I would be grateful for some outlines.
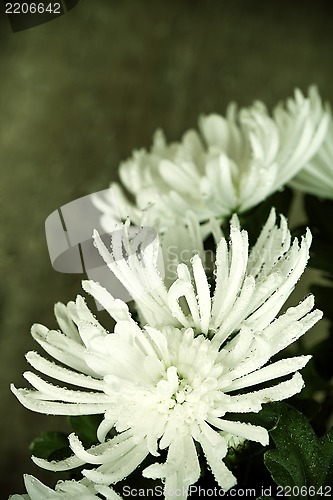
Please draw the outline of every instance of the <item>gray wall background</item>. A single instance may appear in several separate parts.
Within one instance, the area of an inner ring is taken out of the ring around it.
[[[10,492],[23,492],[22,474],[26,472],[53,483],[54,477],[37,469],[30,460],[27,448],[31,440],[43,430],[64,429],[64,420],[30,413],[19,404],[9,391],[9,382],[25,387],[22,372],[28,368],[24,358],[26,350],[38,350],[29,333],[31,324],[38,322],[54,328],[53,305],[58,300],[65,302],[74,298],[80,291],[80,276],[55,273],[49,261],[44,230],[45,219],[55,209],[81,196],[106,188],[111,180],[116,178],[118,162],[127,158],[134,148],[149,147],[154,129],[162,126],[169,139],[178,139],[185,129],[195,125],[199,114],[214,111],[223,113],[230,99],[246,106],[259,97],[270,106],[292,94],[296,86],[305,91],[310,83],[317,83],[323,96],[333,102],[332,68],[333,54],[332,8],[331,1],[197,0],[142,1],[82,0],[72,11],[54,21],[25,31],[12,33],[7,18],[3,15],[0,22],[0,137],[1,205],[0,257],[1,267],[0,295],[1,303],[0,361],[1,405],[0,417],[1,449],[0,457],[1,497],[6,498]]]

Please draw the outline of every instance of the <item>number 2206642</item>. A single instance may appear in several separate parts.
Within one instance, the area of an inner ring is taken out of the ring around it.
[[[5,2],[5,14],[41,14],[45,13],[54,14],[61,14],[61,4],[58,2],[41,3],[41,2],[32,3],[22,2],[23,3],[15,2]]]
[[[304,497],[307,498],[316,496],[317,498],[320,497],[332,498],[332,486],[322,486],[318,487],[312,486],[277,486],[276,493],[276,497],[285,497],[283,498],[292,497],[296,497],[300,498]]]

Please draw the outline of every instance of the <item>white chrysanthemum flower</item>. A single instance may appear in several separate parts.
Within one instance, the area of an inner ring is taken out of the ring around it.
[[[277,106],[271,117],[263,102],[257,102],[251,107],[238,110],[234,104],[229,106],[225,117],[215,114],[202,117],[199,122],[200,133],[191,130],[186,133],[180,143],[167,144],[162,131],[155,134],[152,149],[148,152],[144,150],[136,151],[131,159],[120,166],[120,180],[135,199],[135,204],[131,204],[118,184],[113,184],[103,197],[95,197],[96,206],[103,212],[102,223],[106,231],[113,230],[116,223],[129,217],[134,224],[152,226],[161,232],[183,218],[184,214],[190,209],[201,224],[213,217],[227,218],[234,212],[241,213],[255,206],[287,183],[315,154],[326,135],[330,114],[328,108],[323,105],[316,89],[311,87],[307,98],[297,89],[293,99]]]
[[[264,403],[288,398],[302,390],[303,382],[300,372],[311,356],[299,356],[268,363],[270,359],[309,330],[321,317],[320,311],[313,311],[313,300],[311,296],[275,319],[277,313],[295,285],[307,262],[310,236],[292,244],[285,220],[277,228],[273,211],[249,257],[246,231],[240,231],[236,218],[232,221],[230,245],[223,237],[218,246],[216,260],[216,287],[211,298],[208,282],[199,257],[193,257],[191,269],[181,263],[178,268],[178,279],[167,289],[157,272],[154,245],[147,247],[137,254],[125,253],[123,246],[113,246],[110,254],[97,238],[97,246],[115,274],[134,296],[139,308],[143,329],[133,320],[125,303],[113,297],[98,284],[84,281],[83,286],[98,300],[116,321],[114,333],[107,333],[91,314],[81,297],[67,306],[57,306],[57,319],[63,331],[50,331],[39,325],[33,327],[33,335],[49,354],[74,370],[53,363],[33,352],[27,353],[27,360],[36,370],[56,380],[86,389],[82,391],[55,386],[30,371],[23,374],[35,390],[11,388],[21,403],[31,410],[43,413],[66,415],[105,414],[97,434],[100,443],[86,451],[74,433],[68,437],[74,456],[59,462],[49,462],[34,457],[35,463],[50,470],[66,470],[91,463],[93,468],[83,469],[82,474],[90,481],[107,486],[122,480],[137,468],[148,455],[156,456],[156,462],[142,470],[145,477],[164,480],[164,498],[175,498],[174,491],[183,492],[178,498],[187,499],[188,488],[198,480],[200,475],[198,452],[200,447],[219,486],[225,490],[235,485],[236,479],[223,462],[229,447],[246,439],[268,444],[268,433],[264,428],[229,419],[227,414],[258,412]],[[108,438],[112,429],[118,431],[114,437]],[[266,382],[265,389],[257,386]],[[163,450],[168,450],[164,461]]]
[[[10,500],[82,500],[101,500],[102,498],[105,500],[122,500],[122,497],[115,492],[108,486],[95,484],[85,479],[81,481],[58,481],[54,490],[46,486],[34,477],[30,475],[24,475],[24,481],[27,493],[28,494],[21,495],[17,494],[10,496]]]
[[[331,120],[327,135],[322,145],[315,156],[299,172],[289,183],[291,186],[304,192],[316,195],[323,198],[333,199],[333,120]]]

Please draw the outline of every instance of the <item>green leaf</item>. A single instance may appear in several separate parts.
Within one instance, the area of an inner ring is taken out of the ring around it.
[[[276,484],[282,487],[307,487],[309,492],[310,485],[318,491],[320,487],[333,486],[333,428],[326,435],[319,439],[305,416],[289,404],[282,402],[266,403],[258,414],[248,414],[242,418],[231,415],[227,418],[246,421],[253,424],[265,427],[269,432],[271,440],[271,447],[264,454],[264,462]],[[308,499],[321,498],[319,493],[316,497],[312,492]],[[291,496],[287,498],[300,498]],[[302,496],[305,500],[308,496]]]
[[[67,418],[72,428],[84,445],[86,447],[90,447],[98,442],[97,435],[97,429],[103,418],[103,415],[84,415],[80,416],[71,416]]]
[[[319,440],[305,416],[291,406],[284,403],[272,403],[271,408],[278,417],[277,425],[269,432],[277,448],[265,452],[264,461],[274,480],[280,486],[299,486],[313,486],[317,488],[321,486],[333,485],[333,435],[332,430]],[[317,498],[313,496],[310,498]]]
[[[323,484],[331,486],[333,485],[333,427],[331,427],[331,429],[321,438],[321,442],[323,453],[327,460],[327,469],[325,473],[326,477],[324,482],[323,483]]]
[[[48,459],[52,459],[57,455],[68,455],[66,453],[69,449],[69,445],[67,435],[61,432],[44,432],[31,443],[29,448],[33,455],[40,458]]]

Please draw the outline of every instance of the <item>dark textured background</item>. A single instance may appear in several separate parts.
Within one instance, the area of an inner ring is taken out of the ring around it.
[[[9,492],[23,492],[22,473],[28,472],[45,479],[45,475],[31,463],[26,446],[40,431],[61,428],[58,418],[34,415],[20,405],[8,390],[9,382],[25,386],[22,373],[27,367],[24,358],[25,351],[37,348],[29,334],[31,323],[40,322],[54,327],[53,302],[73,299],[80,289],[80,275],[57,274],[50,265],[44,234],[44,220],[54,210],[78,197],[105,188],[116,173],[119,162],[129,156],[133,148],[149,146],[154,129],[162,126],[170,140],[178,138],[185,129],[195,125],[199,113],[214,111],[223,112],[230,99],[246,106],[258,97],[270,105],[291,94],[295,86],[305,91],[310,83],[317,83],[323,96],[333,102],[332,67],[333,55],[332,2],[316,0],[272,1],[257,0],[203,1],[195,0],[143,1],[82,1],[72,11],[52,22],[13,34],[7,19],[2,15],[0,26],[0,77],[1,265],[0,298],[2,303],[0,348],[1,406],[0,416],[1,450],[0,456],[1,498],[7,498]]]

